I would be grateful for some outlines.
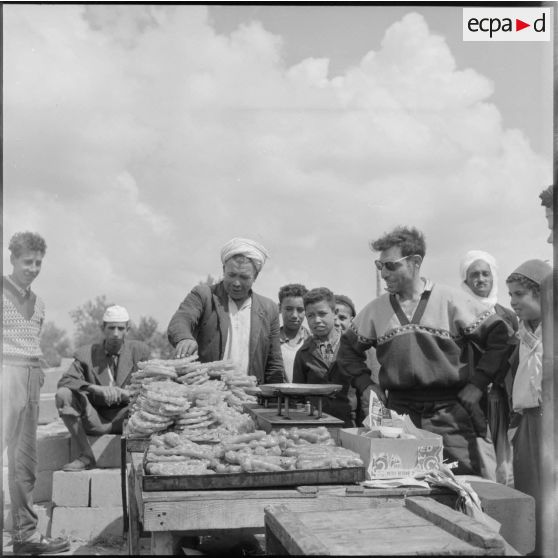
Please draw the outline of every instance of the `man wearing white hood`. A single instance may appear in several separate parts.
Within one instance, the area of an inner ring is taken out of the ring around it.
[[[221,261],[223,265],[223,279],[217,284],[210,286],[203,284],[195,286],[179,306],[168,325],[168,339],[175,349],[175,357],[180,358],[197,353],[201,362],[229,359],[235,362],[241,371],[248,375],[256,376],[258,383],[275,383],[284,381],[285,375],[279,337],[279,314],[276,302],[252,292],[252,286],[269,255],[266,249],[259,243],[246,238],[233,238],[221,248]]]
[[[496,455],[496,480],[502,484],[513,485],[513,473],[511,448],[507,435],[510,412],[510,402],[512,381],[509,362],[505,357],[498,372],[484,397],[485,401],[481,401],[481,407],[485,410]],[[495,258],[489,253],[478,250],[471,250],[465,254],[460,263],[461,287],[470,295],[489,309],[493,309],[505,322],[508,326],[510,338],[510,356],[513,351],[515,340],[515,333],[518,328],[518,321],[514,312],[498,303],[498,287],[497,266]],[[481,349],[470,343],[470,349],[472,354],[471,363],[477,362],[481,353]]]

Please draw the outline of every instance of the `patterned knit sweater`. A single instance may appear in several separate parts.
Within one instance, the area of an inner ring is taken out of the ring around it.
[[[401,312],[397,312],[389,295],[385,294],[366,305],[353,321],[350,328],[342,338],[337,361],[343,372],[354,378],[355,386],[362,389],[371,384],[370,373],[365,364],[365,351],[372,346],[376,347],[376,356],[381,365],[379,377],[381,388],[393,391],[409,391],[415,396],[426,399],[455,395],[468,381],[482,389],[488,385],[499,368],[502,358],[506,358],[508,334],[504,321],[495,313],[460,291],[427,281],[426,289],[431,291],[422,315],[417,321],[401,319]],[[468,340],[472,340],[485,350],[477,365],[472,377],[468,366],[466,344]]]
[[[45,314],[44,302],[33,293],[29,291],[29,296],[26,300],[21,295],[5,277],[3,283],[3,359],[8,362],[12,361],[23,362],[34,360],[42,356],[39,341]]]

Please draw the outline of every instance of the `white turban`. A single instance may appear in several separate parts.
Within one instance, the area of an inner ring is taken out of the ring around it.
[[[464,290],[480,302],[491,308],[497,303],[497,296],[498,288],[497,284],[498,280],[497,273],[497,266],[495,258],[490,254],[486,252],[478,250],[472,250],[467,252],[460,262],[460,267],[461,285]],[[491,291],[487,297],[481,297],[475,294],[465,282],[467,277],[467,273],[470,266],[477,260],[481,260],[489,265],[493,278],[493,283]]]
[[[128,312],[124,307],[115,305],[107,308],[103,316],[103,322],[128,322],[130,318]]]
[[[242,255],[250,259],[254,264],[258,272],[260,271],[269,255],[268,251],[263,246],[257,242],[249,239],[241,238],[233,238],[222,247],[221,252],[221,260],[223,264],[232,257],[236,255]]]

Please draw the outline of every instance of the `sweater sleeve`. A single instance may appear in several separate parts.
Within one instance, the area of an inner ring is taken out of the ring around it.
[[[341,374],[347,377],[356,390],[361,393],[369,386],[373,384],[371,377],[371,371],[366,365],[366,351],[373,346],[372,340],[368,340],[359,336],[355,329],[351,326],[348,331],[342,335],[336,361],[336,365]]]
[[[195,287],[184,299],[171,319],[168,328],[167,333],[170,344],[174,347],[181,341],[185,339],[196,339],[195,333],[199,322],[204,310],[204,293],[200,287]]]
[[[495,378],[503,363],[509,356],[509,329],[506,323],[493,309],[489,310],[469,299],[454,307],[455,322],[461,334],[467,339],[480,347],[481,353],[469,382],[483,391]]]

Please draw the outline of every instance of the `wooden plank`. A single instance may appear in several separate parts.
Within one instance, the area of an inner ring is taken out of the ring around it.
[[[288,486],[331,484],[354,484],[365,480],[365,467],[344,467],[329,469],[304,469],[275,472],[236,473],[203,475],[143,475],[143,488],[144,492],[157,491],[213,490],[227,489],[254,488]]]
[[[352,532],[348,529],[344,532],[332,529],[326,534],[320,534],[324,544],[328,546],[332,554],[351,555],[459,555],[483,555],[488,553],[488,549],[480,549],[431,524],[423,526],[408,527],[401,525],[366,531]]]
[[[264,510],[267,506],[284,504],[294,511],[315,511],[324,510],[337,511],[350,508],[363,510],[378,507],[379,501],[371,498],[354,499],[343,496],[308,498],[299,496],[292,498],[271,498],[224,500],[217,499],[197,500],[164,501],[144,503],[144,529],[149,531],[160,530],[183,530],[191,532],[205,530],[251,528],[264,529]],[[394,500],[401,508],[403,504],[403,499]]]
[[[131,556],[137,556],[140,552],[140,525],[138,509],[138,502],[136,492],[134,488],[135,478],[133,474],[132,464],[128,464],[126,467],[126,473],[128,488],[128,511],[127,518],[128,522],[127,531],[128,553]]]
[[[483,524],[464,514],[441,504],[430,499],[422,497],[415,497],[406,499],[405,504],[408,509],[419,515],[428,519],[437,525],[458,537],[478,547],[488,549],[501,549],[503,554],[504,548],[504,540],[498,534],[491,530]]]
[[[319,511],[311,513],[298,513],[299,520],[305,524],[308,529],[316,533],[341,532],[346,529],[353,534],[367,531],[382,530],[388,528],[396,528],[402,525],[406,527],[426,526],[431,527],[432,523],[428,520],[406,509],[397,503],[382,505],[380,514],[377,507],[372,513],[363,514],[361,509],[347,509],[336,515],[328,511]]]
[[[270,529],[278,540],[283,548],[291,555],[330,555],[330,551],[328,547],[299,521],[297,515],[284,505],[266,507],[264,511],[266,528]]]

